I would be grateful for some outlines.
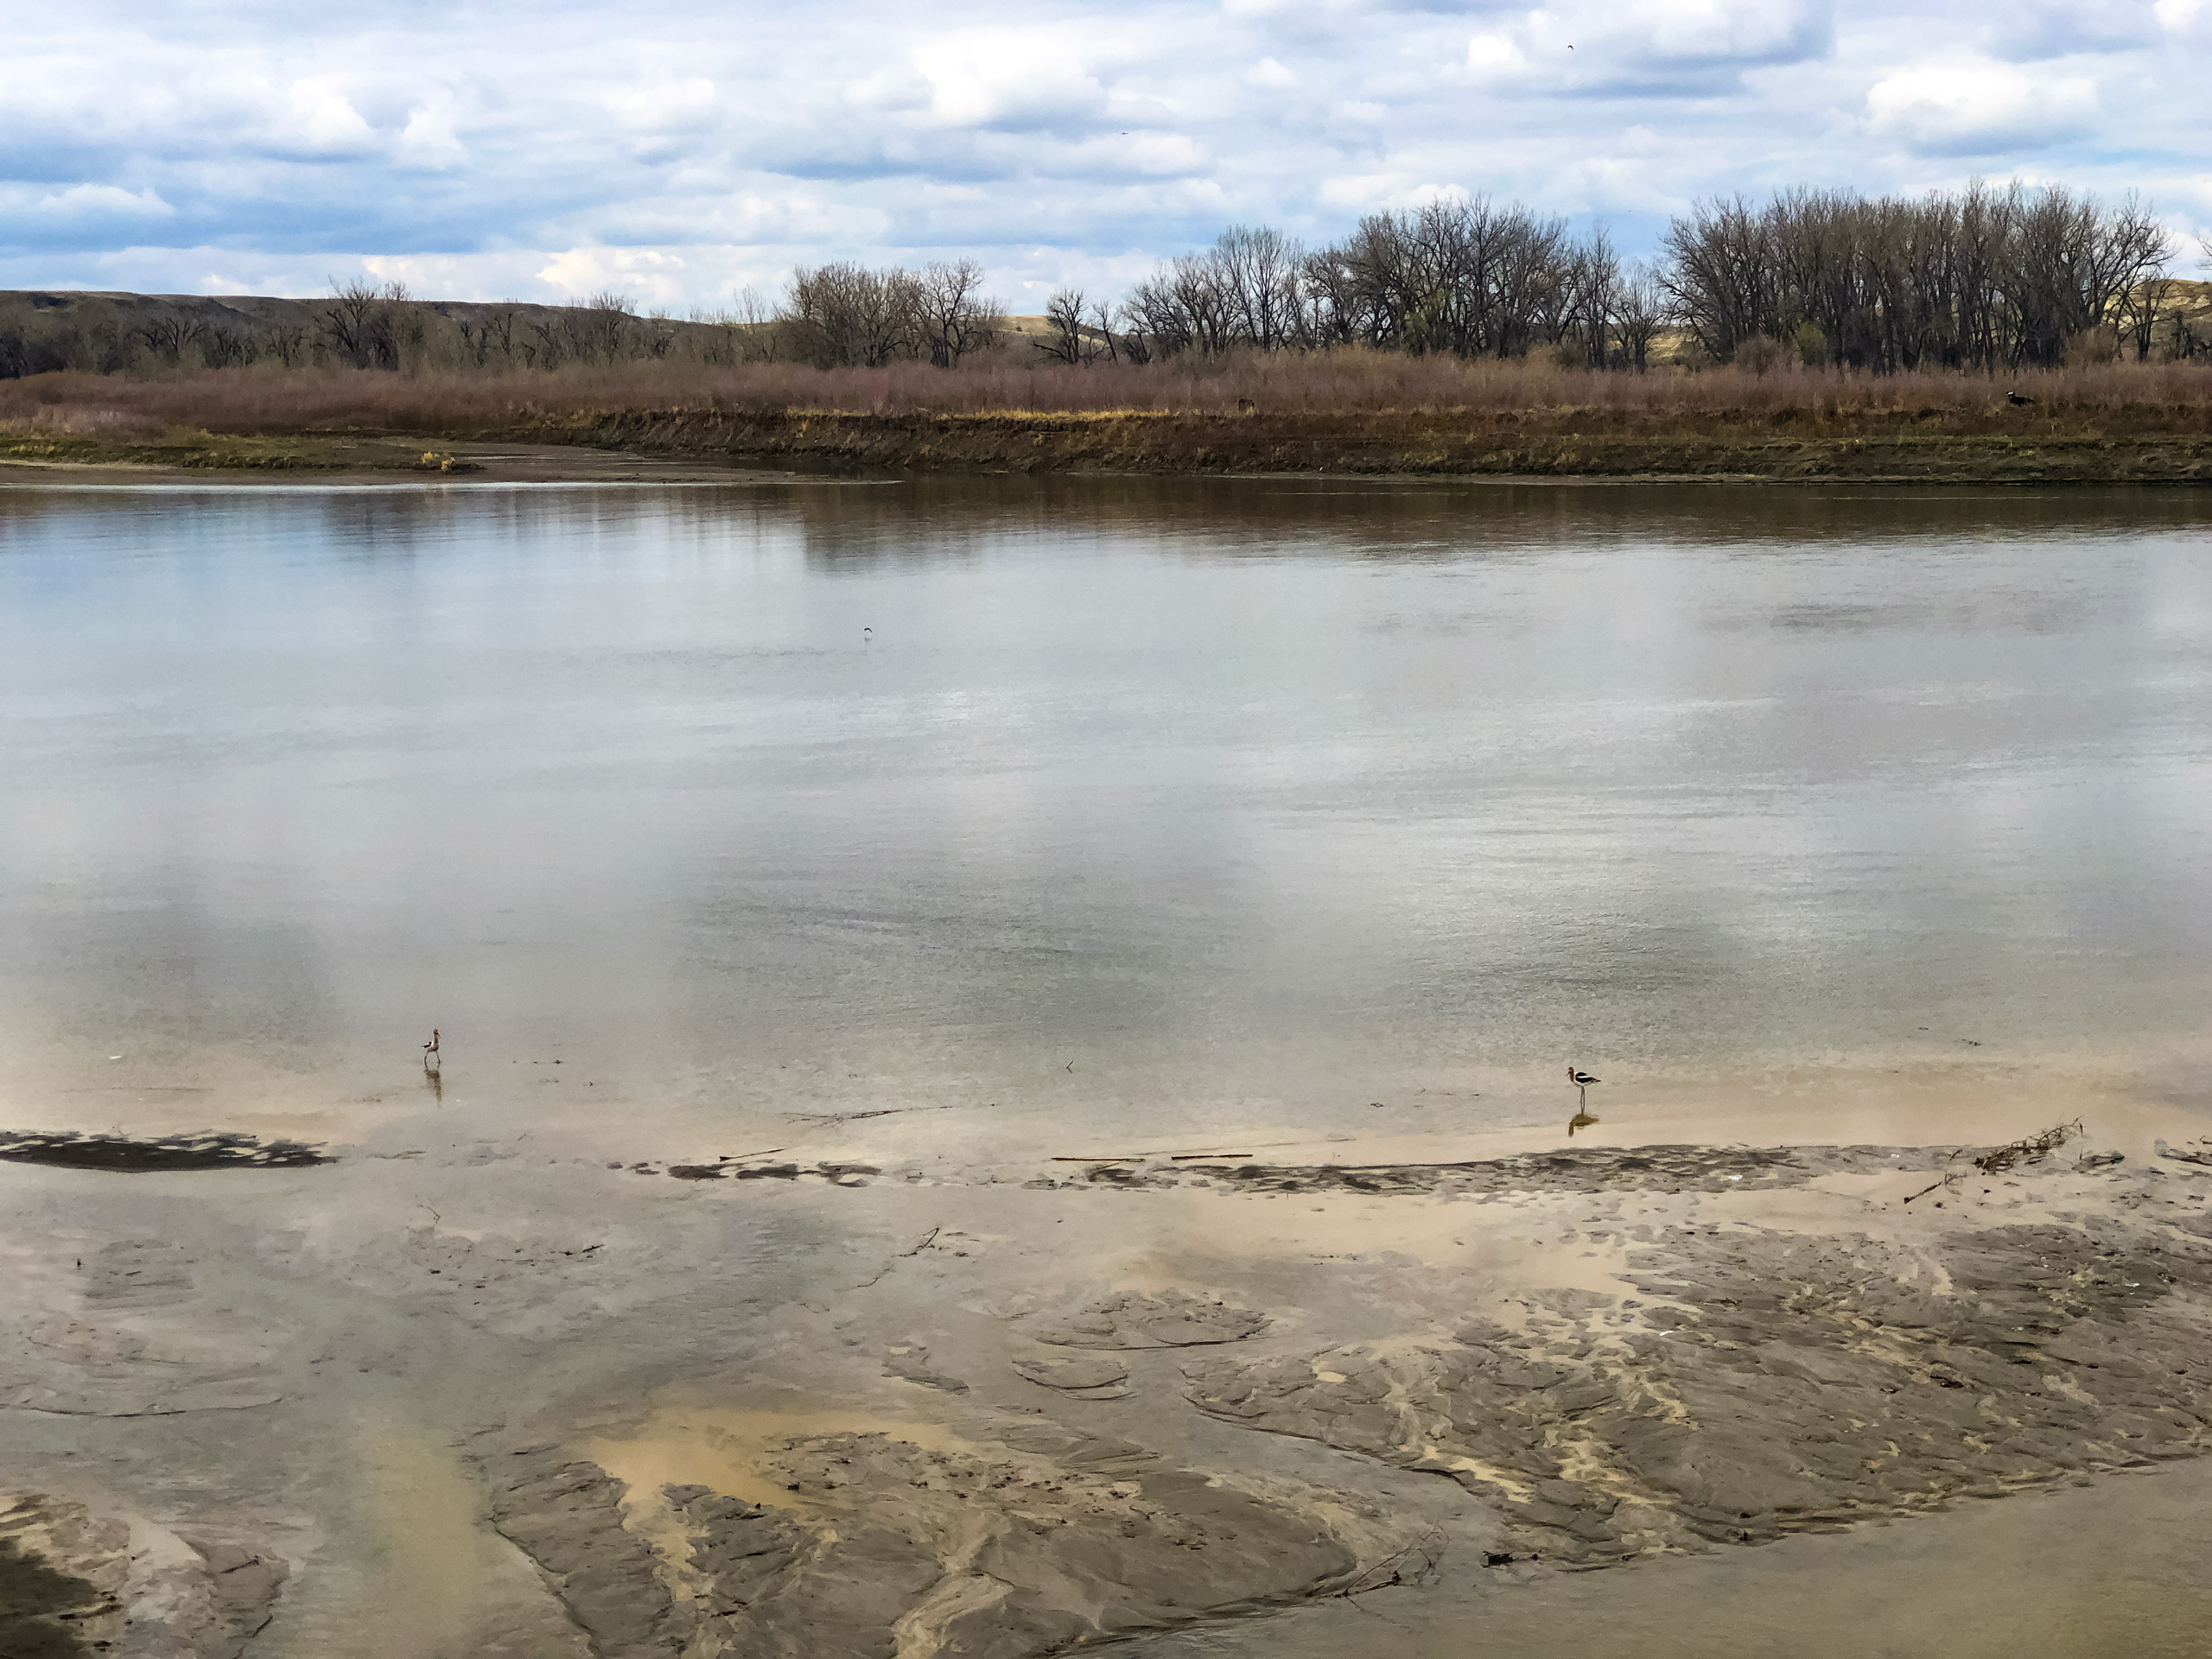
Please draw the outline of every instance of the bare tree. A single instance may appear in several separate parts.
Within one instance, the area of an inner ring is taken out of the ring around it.
[[[473,318],[465,316],[456,319],[456,326],[477,366],[486,366],[495,356],[504,365],[514,362],[517,351],[515,331],[519,317],[518,302],[508,301],[483,309]]]
[[[300,366],[307,360],[309,342],[307,330],[301,326],[285,322],[270,322],[261,330],[264,350],[287,369]]]
[[[796,341],[800,355],[821,367],[877,366],[916,354],[921,340],[920,313],[921,283],[912,273],[900,270],[874,270],[851,261],[795,270],[789,297],[779,320]]]
[[[984,273],[981,264],[971,257],[951,262],[930,264],[919,275],[915,299],[916,315],[922,340],[932,362],[939,367],[957,367],[963,358],[995,344],[1004,328],[1003,307],[982,293]]]
[[[1093,327],[1103,346],[1104,354],[1109,363],[1118,363],[1120,356],[1113,330],[1111,312],[1104,302],[1098,302],[1092,304]]]
[[[1085,338],[1084,316],[1089,303],[1081,289],[1064,289],[1054,293],[1048,300],[1046,316],[1050,334],[1046,340],[1033,342],[1034,348],[1052,359],[1073,366],[1092,362],[1099,353],[1098,348]]]
[[[586,363],[601,364],[614,361],[620,354],[626,327],[631,321],[629,296],[608,289],[590,295],[581,307],[569,308],[563,317],[569,355]]]
[[[147,348],[174,365],[181,362],[186,352],[202,339],[207,331],[203,322],[174,308],[166,308],[140,321],[136,333]]]
[[[327,347],[342,361],[358,368],[396,370],[400,366],[403,346],[420,339],[420,323],[405,315],[412,299],[404,283],[397,281],[380,286],[364,277],[357,277],[342,283],[334,283],[334,295],[317,316],[318,329]]]
[[[1649,265],[1640,264],[1631,269],[1616,293],[1613,322],[1620,365],[1639,373],[1646,372],[1649,346],[1668,319],[1669,296],[1656,272]]]

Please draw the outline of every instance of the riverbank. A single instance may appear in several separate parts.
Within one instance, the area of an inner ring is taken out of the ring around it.
[[[1568,480],[1960,484],[2196,484],[2212,481],[2212,432],[2149,419],[2005,409],[1973,414],[1875,412],[1847,416],[1723,412],[1690,422],[1586,410],[1513,412],[1382,411],[1349,419],[1258,412],[1150,411],[887,414],[829,410],[590,412],[524,420],[502,431],[223,433],[181,429],[143,437],[0,430],[0,477],[22,480],[66,471],[80,481],[107,476],[476,478],[487,481],[710,479],[760,468],[853,473],[1397,475]]]
[[[61,373],[0,384],[0,462],[14,469],[112,467],[245,475],[508,475],[523,449],[533,475],[597,476],[612,454],[718,470],[764,467],[872,474],[1244,474],[2010,483],[2200,482],[2212,477],[2212,368],[2112,364],[1993,378],[1955,372],[1873,376],[1815,369],[1624,374],[1370,353],[1073,369],[992,359],[944,372],[917,365],[836,372],[766,364],[714,372],[629,365],[544,373],[421,374],[230,370],[157,381]]]
[[[2026,483],[2193,482],[2212,480],[2212,429],[2178,429],[2146,419],[2051,416],[2007,407],[1983,411],[1816,415],[1790,409],[1764,415],[1726,410],[1694,418],[1597,410],[1376,411],[1350,419],[1294,412],[1131,411],[899,415],[796,411],[751,415],[653,410],[575,423],[575,441],[606,448],[768,464],[918,471],[1308,474],[1567,478]]]

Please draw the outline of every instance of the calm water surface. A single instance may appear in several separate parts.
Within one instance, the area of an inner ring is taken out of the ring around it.
[[[675,487],[235,488],[0,491],[0,1104],[18,1121],[188,1122],[420,1103],[410,1057],[434,1023],[446,1033],[446,1110],[587,1103],[595,1111],[856,1110],[889,1098],[1141,1135],[1211,1122],[1402,1126],[1416,1096],[1482,1122],[1552,1117],[1563,1061],[1689,1085],[1789,1068],[2040,1060],[2082,1065],[2184,1102],[2212,977],[2212,510],[2192,494],[1513,488],[1274,481],[988,480]]]

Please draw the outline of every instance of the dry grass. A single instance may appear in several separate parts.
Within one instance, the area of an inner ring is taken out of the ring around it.
[[[1563,416],[1584,411],[1634,423],[1794,416],[1819,420],[1973,414],[2018,391],[2050,411],[2177,416],[2194,427],[2212,410],[2212,365],[2117,364],[1991,378],[1948,372],[1874,377],[1837,369],[1786,368],[1762,375],[1732,368],[1641,376],[1562,369],[1544,362],[1471,361],[1347,350],[1313,357],[1283,355],[1078,368],[997,359],[943,372],[921,365],[828,372],[781,364],[719,369],[645,364],[543,372],[397,375],[372,372],[236,368],[152,381],[61,372],[0,383],[0,423],[21,435],[39,432],[119,439],[183,429],[241,435],[366,430],[455,435],[498,433],[633,411],[719,411],[748,416],[808,410],[882,416],[1084,413],[1235,412],[1247,402],[1262,414],[1306,421],[1394,411]]]

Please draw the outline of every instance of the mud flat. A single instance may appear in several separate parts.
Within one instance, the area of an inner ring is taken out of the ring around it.
[[[2027,1158],[1963,1147],[1598,1147],[1393,1161],[1150,1159],[1081,1164],[916,1158],[883,1123],[834,1127],[778,1165],[554,1128],[509,1141],[369,1138],[323,1165],[251,1159],[219,1166],[0,1163],[10,1284],[0,1358],[0,1624],[10,1654],[1033,1656],[1125,1640],[1170,1653],[1414,1651],[1526,1625],[1527,1609],[1651,1605],[1652,1586],[1786,1585],[1776,1563],[1907,1522],[1923,1562],[1983,1523],[1957,1509],[2083,1502],[2212,1445],[2212,1167],[2083,1135]],[[1862,1652],[1846,1630],[1795,1651]],[[2037,1593],[2031,1550],[2014,1588]]]

